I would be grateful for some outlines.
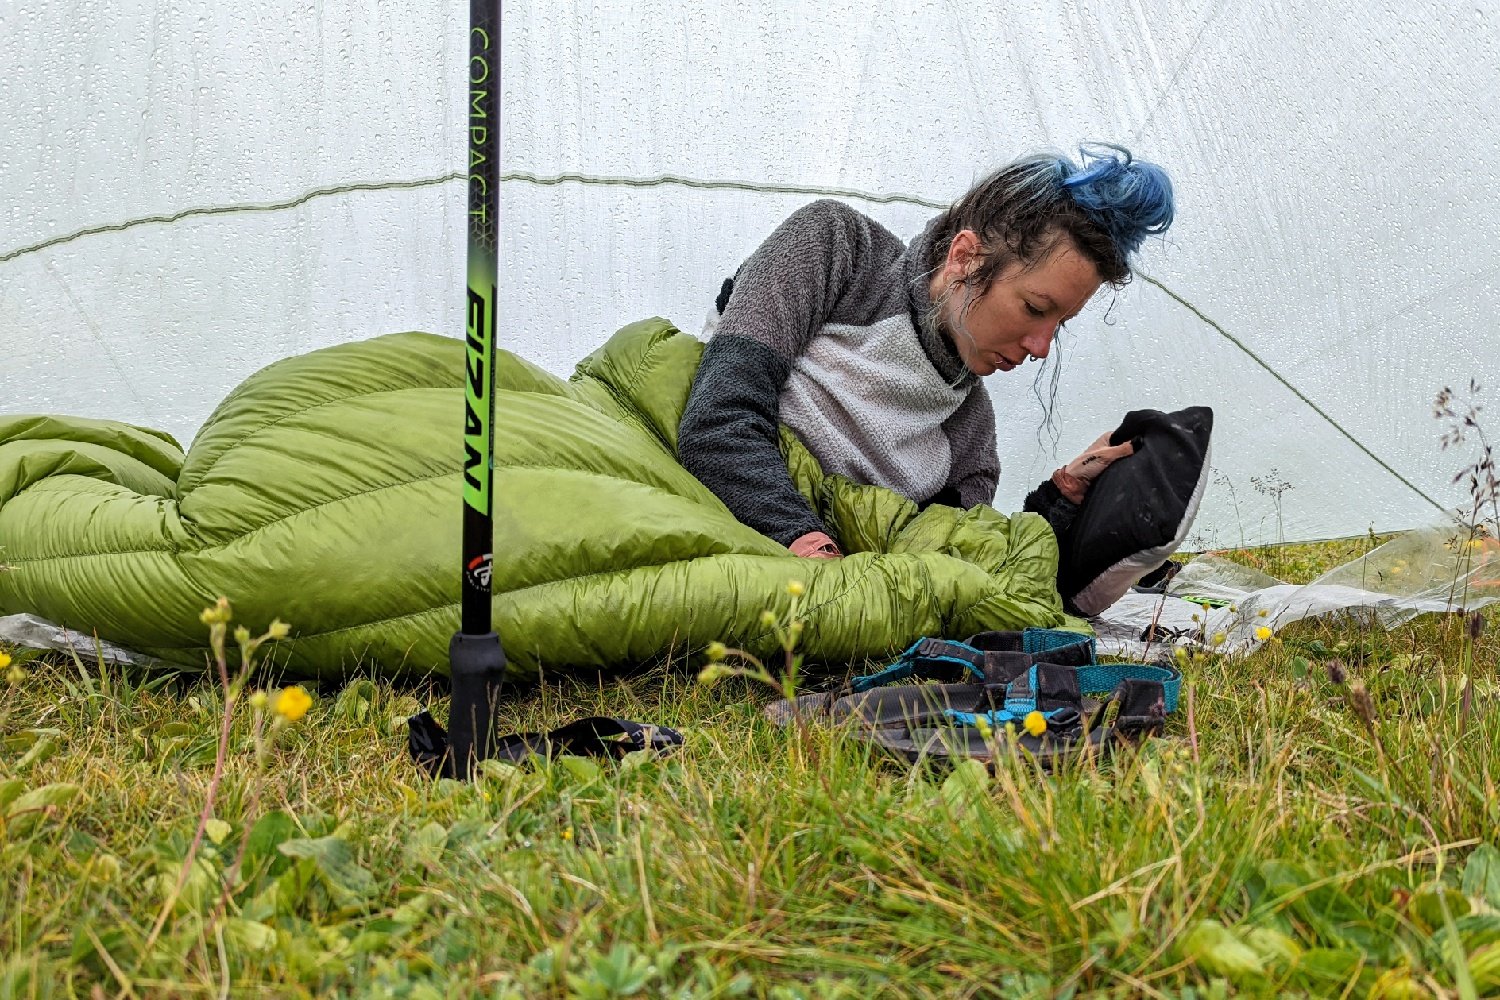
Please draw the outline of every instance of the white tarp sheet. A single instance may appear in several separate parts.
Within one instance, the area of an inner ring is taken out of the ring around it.
[[[1429,402],[1440,387],[1500,376],[1500,189],[1491,176],[1500,138],[1500,16],[1493,2],[1235,4],[1174,0],[876,5],[837,0],[816,7],[732,2],[579,4],[545,0],[504,9],[502,335],[506,345],[561,373],[626,321],[658,313],[696,331],[719,282],[785,214],[815,195],[764,188],[835,189],[942,204],[996,165],[1041,146],[1069,150],[1085,139],[1117,140],[1167,167],[1177,186],[1180,219],[1166,240],[1148,244],[1140,268],[1153,279],[1099,299],[1066,334],[1056,410],[1061,440],[1052,452],[1025,373],[989,379],[1001,417],[1001,509],[1131,408],[1210,404],[1217,410],[1216,471],[1190,546],[1343,535],[1426,524],[1438,503],[1458,504],[1454,455],[1438,453]],[[406,328],[460,334],[464,216],[462,170],[467,22],[461,5],[245,4],[217,5],[31,0],[0,7],[0,374],[0,412],[57,411],[147,423],[188,439],[222,396],[254,369],[290,353]],[[846,197],[909,238],[934,211],[919,202]],[[1213,319],[1412,485],[1385,469],[1198,315]],[[1273,499],[1271,474],[1292,486]]]
[[[1100,653],[1136,660],[1156,658],[1178,644],[1230,655],[1250,653],[1264,642],[1262,628],[1274,635],[1279,629],[1307,618],[1344,617],[1389,629],[1426,613],[1472,611],[1500,600],[1500,544],[1492,534],[1452,524],[1439,524],[1405,533],[1303,585],[1288,584],[1219,556],[1207,555],[1193,559],[1170,581],[1165,596],[1131,592],[1094,620]],[[1208,598],[1215,606],[1195,602],[1193,598]]]

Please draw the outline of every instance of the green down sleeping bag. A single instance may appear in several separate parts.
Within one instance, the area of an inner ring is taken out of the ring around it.
[[[0,592],[0,615],[26,612],[175,663],[203,666],[208,638],[199,613],[222,594],[232,600],[236,621],[258,631],[278,616],[293,628],[277,657],[291,675],[336,677],[356,669],[395,675],[446,671],[449,639],[459,624],[462,341],[406,332],[338,346],[277,362],[249,378],[217,407],[185,456],[169,435],[119,423],[51,416],[0,416]],[[805,582],[803,648],[810,661],[832,663],[885,657],[923,636],[965,636],[988,629],[1082,625],[1064,615],[1055,583],[1058,549],[1051,528],[1037,515],[917,506],[890,491],[823,475],[813,457],[785,430],[782,442],[794,480],[837,533],[849,555],[838,561],[801,560],[740,522],[675,459],[676,432],[703,345],[660,319],[626,326],[564,381],[508,353],[497,371],[494,614],[516,680],[553,667],[622,668],[720,641],[766,656],[778,649],[761,613],[788,611],[790,580]]]

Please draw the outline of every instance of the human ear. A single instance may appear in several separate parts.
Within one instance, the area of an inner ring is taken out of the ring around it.
[[[955,235],[951,241],[944,267],[952,280],[961,281],[969,275],[978,264],[979,239],[973,229],[964,229]]]

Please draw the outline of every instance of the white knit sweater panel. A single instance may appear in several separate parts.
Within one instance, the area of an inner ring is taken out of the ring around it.
[[[942,425],[963,402],[972,387],[956,388],[946,383],[925,354],[909,315],[898,314],[865,326],[826,323],[795,362],[780,400],[780,418],[817,457],[825,473],[842,475],[860,484],[881,484],[919,502],[939,491],[948,479],[952,460],[949,441]]]

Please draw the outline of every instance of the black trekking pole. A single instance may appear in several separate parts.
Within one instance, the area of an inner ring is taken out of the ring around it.
[[[435,774],[463,779],[471,776],[476,763],[493,755],[495,705],[502,685],[506,660],[498,634],[492,629],[494,368],[496,356],[496,293],[497,289],[500,125],[499,50],[500,0],[470,0],[470,54],[466,69],[468,121],[465,159],[468,171],[468,218],[464,432],[461,627],[450,642],[451,710],[446,735],[425,710],[410,720],[410,749],[414,757]]]
[[[500,125],[499,116],[499,68],[500,0],[470,0],[470,56],[468,64],[468,239],[467,262],[461,628],[450,643],[452,698],[449,727],[454,776],[469,777],[476,761],[488,758],[492,751],[494,705],[503,678],[506,661],[499,638],[492,627],[494,363],[496,358]]]

